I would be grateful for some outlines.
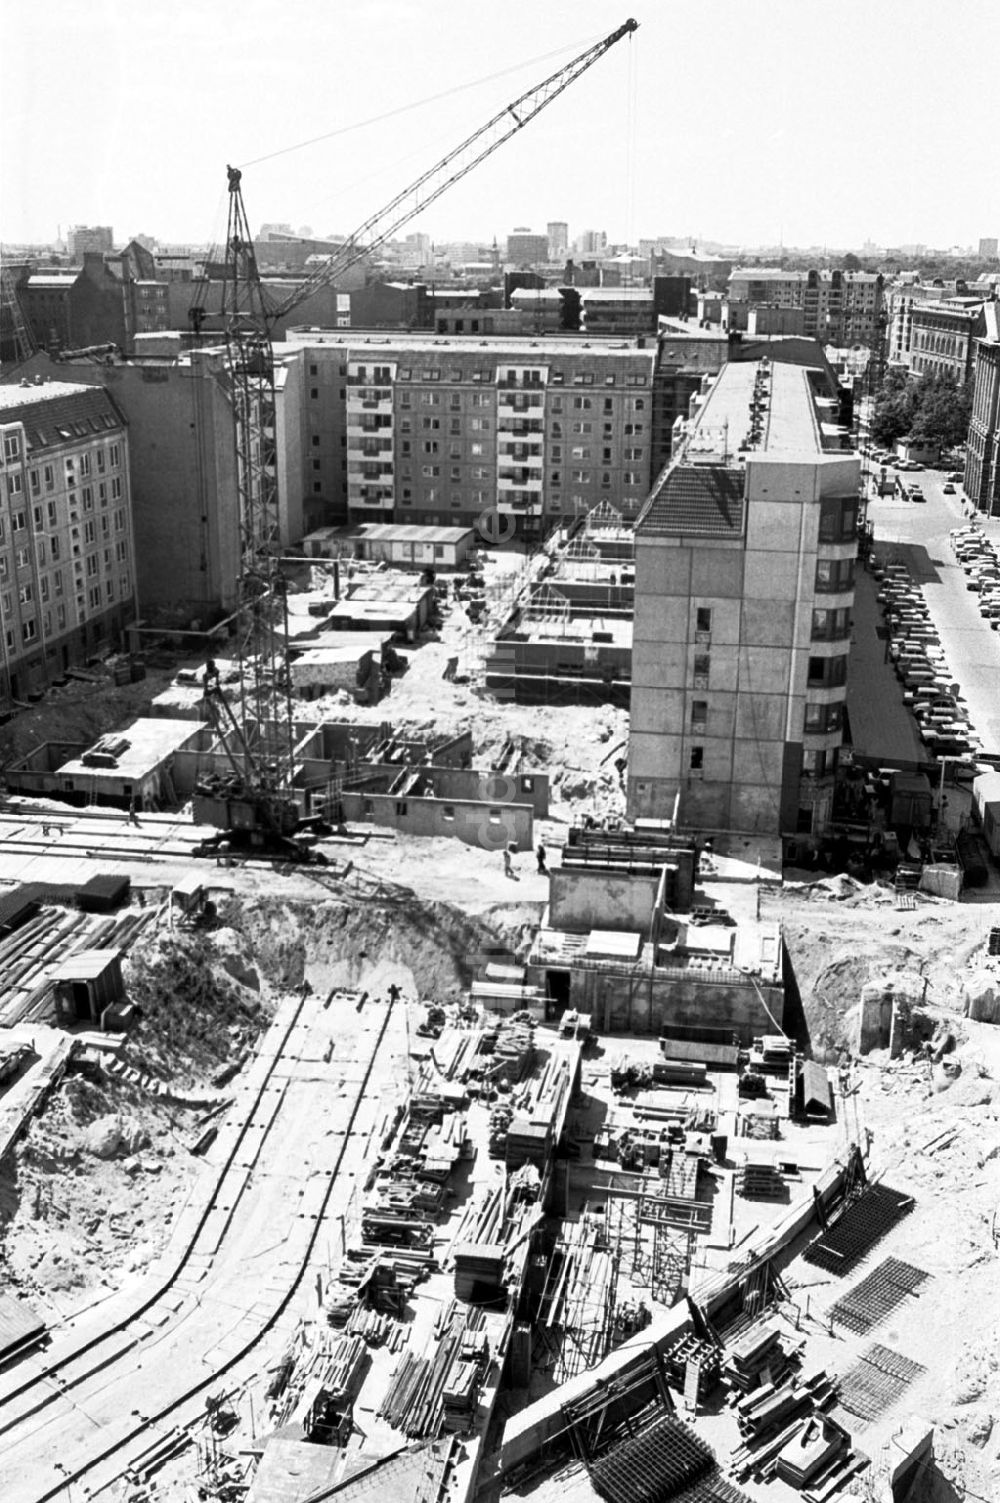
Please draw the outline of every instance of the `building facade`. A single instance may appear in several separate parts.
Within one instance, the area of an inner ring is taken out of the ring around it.
[[[986,331],[982,304],[979,300],[957,299],[914,306],[911,316],[911,340],[908,360],[911,371],[916,375],[928,374],[948,377],[958,385],[964,385],[972,375],[976,340]]]
[[[120,410],[105,391],[60,381],[34,386],[0,386],[0,628],[2,693],[9,701],[23,701],[93,655],[123,645],[123,632],[135,617],[135,568],[131,504],[128,428]]]
[[[102,255],[113,250],[113,229],[108,226],[71,226],[67,233],[67,252],[71,260],[81,260],[86,253],[96,253]]]
[[[635,516],[649,491],[655,422],[654,381],[657,365],[656,343],[569,338],[381,337],[308,329],[292,331],[289,344],[300,343],[305,364],[302,441],[309,527],[341,520],[475,526],[482,520],[496,541],[515,534],[534,537],[609,500],[624,516]]]
[[[507,262],[515,266],[532,266],[546,263],[549,255],[549,241],[547,235],[533,233],[525,230],[511,232],[507,239]]]
[[[852,616],[860,472],[857,458],[831,449],[839,441],[823,418],[835,399],[825,372],[764,359],[725,366],[695,418],[677,455],[658,480],[637,524],[631,715],[627,789],[629,818],[677,819],[683,828],[753,831],[775,835],[818,831],[828,821],[841,742]]]
[[[569,244],[568,223],[560,221],[547,222],[548,254],[549,261],[560,262],[564,261],[568,253]]]
[[[790,270],[782,268],[733,268],[729,278],[728,290],[730,304],[743,305],[749,310],[759,306],[775,309],[798,309],[802,311],[802,334],[841,346],[857,344],[873,345],[879,336],[884,280],[881,274],[838,270]]]
[[[976,342],[972,413],[968,433],[964,490],[979,513],[990,516],[1000,516],[1000,303],[990,302],[984,306],[984,333]]]

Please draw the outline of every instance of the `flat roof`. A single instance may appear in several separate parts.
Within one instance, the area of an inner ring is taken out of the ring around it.
[[[367,541],[391,541],[433,543],[457,543],[474,533],[474,528],[455,526],[436,526],[417,524],[362,523],[348,536]]]
[[[352,330],[333,330],[315,326],[299,326],[287,329],[284,344],[293,347],[317,343],[347,348],[355,347],[367,355],[371,350],[384,354],[424,351],[430,359],[444,352],[473,352],[481,349],[484,363],[523,354],[527,363],[554,356],[596,356],[622,359],[639,355],[654,364],[656,356],[655,344],[640,346],[635,337],[590,335],[585,338],[577,335],[535,338],[523,334],[445,335]]]
[[[188,719],[157,717],[140,719],[118,732],[110,733],[98,740],[121,739],[129,744],[115,760],[116,766],[92,766],[84,763],[82,757],[72,759],[56,769],[59,776],[104,779],[112,781],[138,780],[154,770],[187,741],[198,735],[202,728],[201,724]],[[99,742],[86,750],[93,751]]]
[[[625,619],[584,616],[562,620],[532,620],[522,621],[513,635],[508,634],[498,640],[560,641],[608,646],[631,649],[633,637],[633,621]],[[610,636],[611,641],[594,641],[594,632]]]
[[[768,360],[767,404],[760,441],[748,455],[748,460],[762,455],[823,454],[821,439],[807,367]],[[699,437],[716,438],[725,443],[729,453],[734,456],[750,429],[750,406],[763,362],[728,362],[711,388],[695,423],[690,453],[694,451]]]

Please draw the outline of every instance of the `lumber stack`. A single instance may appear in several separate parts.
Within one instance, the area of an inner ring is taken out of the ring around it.
[[[787,1195],[785,1181],[773,1164],[745,1162],[736,1172],[735,1181],[736,1193],[745,1198],[752,1199],[785,1199]]]

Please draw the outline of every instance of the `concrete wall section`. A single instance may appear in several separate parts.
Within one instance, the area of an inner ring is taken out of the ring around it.
[[[571,932],[586,933],[593,929],[620,930],[640,933],[648,939],[659,880],[658,874],[631,875],[581,871],[577,868],[554,868],[551,874],[549,899],[550,905],[549,923],[554,928]]]
[[[458,839],[467,844],[480,846],[485,852],[499,856],[506,846],[513,843],[523,852],[533,848],[533,813],[529,804],[493,806],[478,802],[419,797],[400,799],[388,794],[345,791],[340,797],[344,816],[348,823],[367,822],[396,829],[403,833],[421,836],[444,836]]]

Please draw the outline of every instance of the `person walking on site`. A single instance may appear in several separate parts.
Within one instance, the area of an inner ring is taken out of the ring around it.
[[[548,875],[548,870],[546,862],[546,850],[541,840],[538,845],[536,853],[537,857],[537,870],[539,875]]]

